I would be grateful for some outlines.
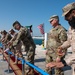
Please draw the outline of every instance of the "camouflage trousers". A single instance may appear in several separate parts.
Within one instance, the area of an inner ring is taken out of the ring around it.
[[[26,61],[32,63],[30,64],[34,64],[35,51],[35,48],[32,46],[28,47],[26,47],[27,51],[27,57],[25,59]],[[31,69],[34,69],[29,66],[25,64],[25,73],[29,72]]]
[[[46,64],[50,63],[51,62],[56,61],[56,56],[57,58],[56,53],[52,53],[50,54],[46,54]],[[64,73],[62,69],[60,68],[54,68],[55,75],[64,75]],[[45,67],[45,71],[49,74],[52,75],[53,71],[53,69],[49,67]],[[48,51],[48,53],[49,53],[49,52]]]
[[[16,65],[18,62],[17,58],[19,57],[20,58],[24,57],[23,56],[21,48],[22,44],[20,43],[15,46],[17,47],[14,47],[15,52],[14,50],[15,54],[15,57],[16,55],[15,60]]]
[[[22,43],[20,43],[16,45],[15,50],[15,55],[20,57],[24,55],[22,55],[22,50],[21,49]]]

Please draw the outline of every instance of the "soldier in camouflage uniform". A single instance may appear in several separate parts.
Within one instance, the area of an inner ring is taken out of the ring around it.
[[[3,54],[6,50],[7,49],[9,48],[8,43],[11,39],[12,38],[10,34],[5,30],[4,30],[2,31],[1,32],[2,36],[1,41],[3,45],[2,51],[4,52],[2,52]],[[3,59],[4,61],[4,57],[3,55]]]
[[[54,15],[50,17],[49,21],[50,23],[53,27],[48,34],[47,46],[46,59],[46,65],[49,63],[55,61],[53,62],[57,62],[56,59],[60,56],[58,55],[57,54],[57,50],[56,50],[58,47],[59,46],[65,41],[67,40],[67,38],[66,29],[59,24],[59,17],[56,15]],[[59,68],[55,68],[55,75],[64,75],[63,71],[61,71],[63,70]],[[46,72],[47,72],[51,75],[52,75],[52,69],[50,67],[46,67]],[[60,57],[61,61],[62,61],[64,57]]]
[[[17,44],[19,41],[20,39],[22,41],[23,45],[25,45],[27,52],[26,50],[27,54],[27,59],[26,60],[32,64],[34,64],[34,62],[35,50],[36,46],[30,34],[30,33],[26,27],[21,26],[21,24],[17,21],[16,20],[13,24],[14,29],[15,29],[19,31],[16,39],[14,43],[13,42],[13,46],[17,45]],[[25,67],[25,73],[27,74],[31,68],[27,65]]]
[[[14,47],[12,46],[14,45],[12,45],[15,40],[16,40],[18,33],[17,33],[12,29],[10,29],[9,32],[12,36],[12,38],[8,43],[12,52],[16,55],[16,60],[14,64],[18,64],[18,60],[17,59],[18,57],[22,58],[23,56],[21,49],[22,44],[20,40],[19,43]]]
[[[2,35],[2,39],[1,40],[3,44],[5,47],[5,49],[8,48],[8,42],[11,40],[12,36],[5,30],[4,29],[1,33]]]
[[[66,22],[67,20],[70,26],[68,32],[68,37],[67,41],[65,41],[59,48],[58,46],[58,51],[59,53],[63,51],[63,49],[67,48],[71,46],[72,50],[72,53],[70,57],[69,55],[69,58],[65,60],[68,65],[72,66],[73,63],[75,63],[74,60],[75,62],[75,2],[71,3],[70,3],[63,7],[63,17],[64,15]],[[74,75],[75,75],[75,74],[74,73]]]

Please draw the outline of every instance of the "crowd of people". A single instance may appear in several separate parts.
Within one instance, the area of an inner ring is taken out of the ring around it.
[[[71,3],[70,3],[63,7],[63,15],[66,21],[68,21],[68,22],[70,26],[69,30],[67,30],[63,27],[64,26],[60,24],[59,16],[57,15],[52,15],[49,20],[49,21],[53,28],[49,31],[48,36],[46,51],[46,65],[45,70],[48,74],[52,75],[52,69],[49,64],[49,63],[54,62],[61,62],[65,65],[66,62],[66,64],[71,66],[74,62],[75,60],[75,56],[74,58],[75,54],[75,2]],[[23,58],[22,49],[22,45],[23,47],[24,45],[23,49],[24,48],[23,50],[26,51],[27,55],[27,59],[24,60],[26,60],[32,64],[34,64],[35,50],[36,46],[29,31],[26,27],[24,27],[17,21],[15,21],[12,26],[13,26],[14,29],[10,29],[8,33],[6,30],[1,31],[0,34],[2,35],[0,40],[4,46],[5,51],[8,47],[12,53],[13,52],[14,55],[16,56],[14,64],[18,64],[17,58],[19,58],[17,57]],[[72,54],[66,61],[64,59],[66,55],[67,48],[71,46],[72,48]],[[62,68],[53,67],[55,68],[55,75],[64,75],[64,72],[63,72]],[[34,69],[27,65],[25,65],[25,71],[26,75],[28,75],[29,71],[32,70],[32,73]],[[17,32],[14,30],[18,30],[18,32]],[[55,66],[55,65],[56,64],[52,65]],[[65,63],[63,62],[65,61]]]
[[[24,27],[17,21],[16,20],[13,24],[13,28],[15,28],[8,31],[10,32],[8,32],[5,30],[1,31],[1,35],[2,35],[1,41],[5,48],[4,47],[5,51],[8,47],[9,49],[9,50],[13,52],[15,54],[16,58],[14,59],[16,59],[14,63],[14,64],[18,64],[18,60],[17,59],[18,57],[23,58],[22,49],[21,48],[23,44],[24,47],[22,48],[26,48],[24,50],[26,51],[27,55],[27,59],[24,60],[26,60],[32,64],[34,64],[34,62],[35,50],[36,46],[33,40],[29,31],[26,27]],[[33,70],[33,68],[29,67],[31,66],[25,65],[25,73],[28,74],[30,70]],[[15,30],[18,30],[20,32],[15,32]]]

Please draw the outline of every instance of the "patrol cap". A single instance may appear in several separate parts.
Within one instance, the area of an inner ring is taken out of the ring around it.
[[[13,24],[14,29],[16,26],[16,24],[21,25],[18,21],[15,21]]]
[[[1,31],[1,35],[2,33],[6,34],[7,33],[6,30],[2,30],[4,31]]]
[[[63,12],[62,16],[64,16],[69,13],[72,9],[75,9],[75,2],[68,4],[65,6],[64,6],[62,10]]]
[[[49,20],[47,20],[51,22],[52,20],[57,19],[59,22],[59,17],[56,15],[52,15],[54,16],[51,16]]]
[[[12,29],[10,29],[9,32],[14,32],[14,30]]]
[[[2,33],[5,33],[6,31],[7,30],[3,30]]]

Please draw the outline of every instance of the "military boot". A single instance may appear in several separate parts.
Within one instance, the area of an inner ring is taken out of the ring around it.
[[[25,75],[34,75],[34,70],[32,69],[28,70],[25,70]]]
[[[28,75],[29,70],[25,70],[25,75]]]
[[[34,75],[34,69],[31,69],[28,73],[28,75]]]

